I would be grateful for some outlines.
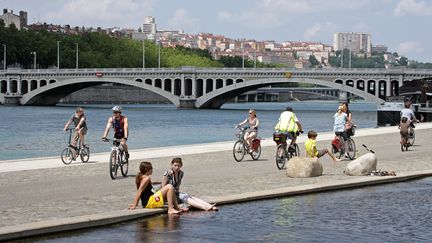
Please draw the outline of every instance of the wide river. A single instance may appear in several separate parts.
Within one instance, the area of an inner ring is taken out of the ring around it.
[[[234,140],[234,126],[247,117],[249,108],[255,108],[260,121],[260,137],[271,137],[273,128],[277,121],[280,113],[288,105],[293,107],[305,131],[313,129],[319,132],[332,131],[333,115],[338,107],[338,102],[291,102],[289,103],[256,103],[226,104],[220,109],[210,110],[188,109],[178,109],[171,105],[124,105],[123,114],[129,117],[130,134],[128,144],[131,149],[203,143]],[[0,116],[2,120],[0,124],[0,136],[3,141],[0,145],[0,160],[18,159],[36,157],[59,156],[66,143],[66,134],[62,130],[69,117],[73,114],[76,106],[54,106],[50,107],[36,106],[8,106],[0,105]],[[87,136],[87,140],[93,153],[109,151],[110,144],[100,141],[108,118],[112,115],[111,109],[112,105],[84,105],[89,130]],[[376,106],[370,103],[353,103],[350,107],[353,112],[354,121],[360,128],[375,127],[377,123],[377,117]]]

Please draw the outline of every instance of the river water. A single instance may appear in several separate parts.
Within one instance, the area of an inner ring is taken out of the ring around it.
[[[247,117],[249,108],[255,108],[260,121],[260,137],[271,137],[272,131],[280,113],[288,105],[293,107],[305,131],[313,129],[319,132],[332,131],[333,117],[339,103],[333,102],[291,102],[289,103],[250,103],[226,104],[220,109],[210,110],[188,109],[178,109],[171,105],[125,105],[123,114],[129,117],[130,135],[128,141],[129,148],[133,149],[214,142],[234,140],[234,126]],[[66,122],[74,112],[76,106],[54,106],[50,107],[36,106],[4,106],[0,107],[0,116],[2,120],[0,124],[0,136],[3,141],[0,145],[0,160],[18,159],[36,157],[59,156],[66,143],[66,134],[62,130]],[[108,117],[112,116],[111,109],[112,105],[84,105],[89,130],[87,136],[87,140],[93,153],[109,151],[110,144],[100,142]],[[350,107],[353,112],[354,119],[359,128],[375,127],[377,123],[377,117],[376,106],[370,103],[353,103]]]
[[[184,213],[178,216],[161,215],[141,220],[93,229],[71,232],[33,239],[38,242],[171,242],[348,242],[429,242],[432,237],[432,205],[429,198],[432,193],[432,177],[421,180],[348,190],[314,194],[239,204],[221,206],[219,212],[213,212],[193,211]]]

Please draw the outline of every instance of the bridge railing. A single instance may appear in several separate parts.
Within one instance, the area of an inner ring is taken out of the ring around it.
[[[404,75],[428,75],[432,76],[432,69],[419,69],[397,68],[391,68],[387,69],[379,68],[307,68],[300,69],[292,68],[245,68],[235,67],[233,68],[201,67],[183,66],[185,67],[171,68],[95,68],[73,69],[31,69],[9,68],[5,70],[0,70],[0,75],[27,74],[73,74],[77,73],[81,74],[86,73],[92,74],[97,72],[106,73],[124,72],[125,73],[131,72],[140,73],[164,73],[162,72],[170,73],[174,72],[187,73],[217,72],[222,73],[240,72],[253,74],[254,73],[279,72],[282,74],[286,72],[290,72],[294,74],[299,73],[303,73],[323,74],[323,75],[331,73],[336,74],[354,74],[359,73],[359,74]]]

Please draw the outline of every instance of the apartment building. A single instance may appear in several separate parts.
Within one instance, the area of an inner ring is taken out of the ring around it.
[[[14,14],[12,9],[9,13],[8,9],[3,9],[3,15],[0,15],[0,19],[2,19],[6,27],[8,27],[13,24],[17,29],[21,29],[25,26],[27,26],[27,12],[23,11],[21,11],[20,10],[19,15]]]
[[[334,34],[334,40],[333,47],[335,51],[346,49],[350,49],[354,54],[361,53],[366,53],[367,55],[371,55],[372,49],[371,39],[371,35],[366,33],[352,32],[337,32],[335,33]]]

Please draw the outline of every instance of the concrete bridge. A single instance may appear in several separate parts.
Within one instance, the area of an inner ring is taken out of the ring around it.
[[[332,88],[361,97],[378,105],[384,103],[387,98],[399,94],[399,88],[406,82],[419,78],[432,77],[432,70],[404,69],[300,69],[274,68],[255,69],[243,68],[205,68],[183,67],[181,68],[141,69],[47,69],[10,69],[0,72],[0,103],[5,104],[38,105],[54,105],[62,98],[71,93],[87,87],[107,83],[127,85],[148,90],[164,97],[171,101],[176,107],[187,108],[219,108],[228,100],[248,91],[267,86],[284,84],[289,82],[313,84]]]

